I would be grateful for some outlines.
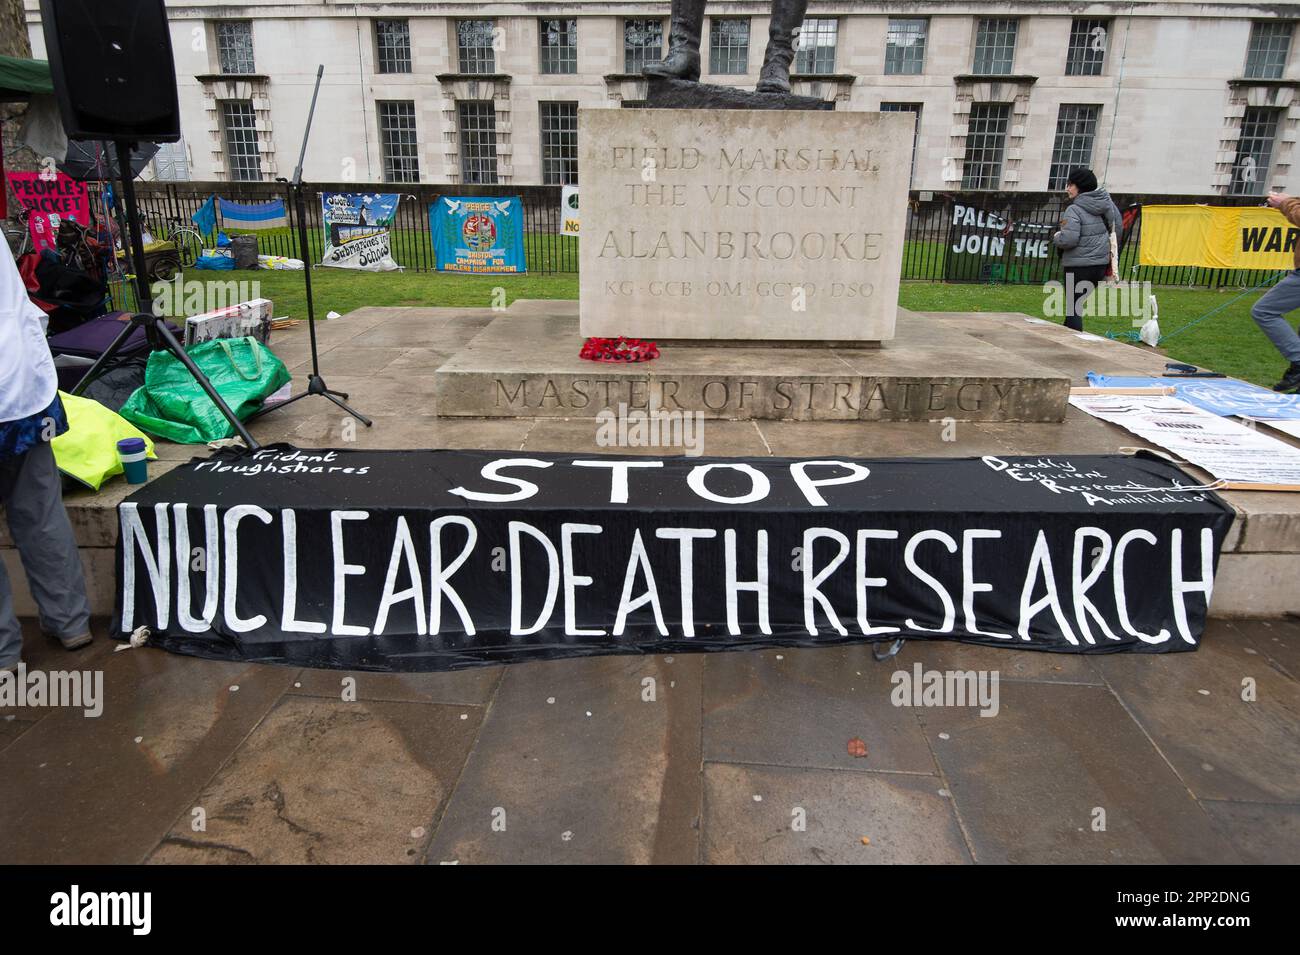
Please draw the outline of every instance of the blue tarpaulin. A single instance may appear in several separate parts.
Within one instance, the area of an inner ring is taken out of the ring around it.
[[[1211,413],[1222,416],[1248,416],[1256,418],[1300,419],[1300,395],[1280,394],[1249,383],[1232,379],[1201,379],[1131,376],[1111,376],[1089,371],[1088,379],[1091,386],[1121,388],[1162,386],[1174,388],[1176,397]]]

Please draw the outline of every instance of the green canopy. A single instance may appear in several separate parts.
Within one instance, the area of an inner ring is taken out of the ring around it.
[[[53,94],[53,87],[49,65],[47,61],[0,56],[0,101],[26,101],[32,93]]]

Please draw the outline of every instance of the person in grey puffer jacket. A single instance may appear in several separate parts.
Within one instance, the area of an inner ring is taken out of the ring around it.
[[[1098,187],[1098,181],[1090,169],[1080,168],[1070,172],[1066,191],[1071,200],[1062,217],[1060,230],[1053,234],[1053,243],[1060,251],[1065,274],[1066,306],[1066,327],[1083,331],[1082,305],[1104,278],[1110,261],[1110,234],[1113,230],[1118,236],[1122,223],[1120,212],[1106,190]]]

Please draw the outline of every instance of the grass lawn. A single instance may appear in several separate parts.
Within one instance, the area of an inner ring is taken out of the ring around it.
[[[312,274],[316,312],[319,317],[332,310],[343,314],[366,305],[491,307],[494,287],[504,288],[507,302],[532,298],[577,299],[579,278],[575,273],[486,276],[416,272],[370,273],[317,267]],[[1279,378],[1286,364],[1250,317],[1250,307],[1262,292],[1241,296],[1237,288],[1212,291],[1158,286],[1155,290],[1162,332],[1167,336],[1211,310],[1237,299],[1204,322],[1170,337],[1158,349],[1173,359],[1195,364],[1269,387]],[[903,284],[899,299],[903,307],[918,311],[1017,312],[1044,318],[1045,295],[1038,285],[969,285],[911,282]],[[211,281],[260,281],[262,295],[274,300],[276,317],[306,318],[302,273],[263,271],[249,272],[195,273]],[[1085,328],[1096,334],[1132,332],[1129,318],[1087,318]]]
[[[518,299],[578,299],[578,277],[576,273],[507,275],[474,275],[420,272],[375,273],[319,267],[311,271],[315,314],[321,319],[330,310],[343,314],[365,306],[415,306],[492,307],[494,290],[497,286],[505,290],[507,304]],[[258,271],[188,272],[186,278],[201,276],[209,282],[260,282],[262,296],[274,301],[276,317],[306,318],[304,278],[300,271]]]
[[[1153,292],[1157,300],[1161,332],[1167,337],[1157,349],[1171,359],[1186,362],[1269,387],[1279,379],[1287,364],[1250,317],[1250,307],[1264,292],[1241,296],[1241,289],[1226,289],[1214,291],[1156,286]],[[900,306],[919,311],[1018,312],[1059,322],[1059,318],[1044,315],[1044,293],[1040,287],[1009,285],[948,285],[936,283],[905,283],[900,294]],[[1134,330],[1129,317],[1097,318],[1085,318],[1085,330],[1095,334],[1126,333]],[[1209,311],[1224,306],[1222,310],[1186,331],[1177,331]]]

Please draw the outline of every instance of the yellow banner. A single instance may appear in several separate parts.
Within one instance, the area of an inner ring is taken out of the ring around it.
[[[1300,230],[1275,209],[1260,206],[1238,207],[1214,207],[1202,205],[1148,205],[1142,207],[1141,241],[1138,264],[1152,266],[1191,266],[1221,269],[1291,270],[1295,268],[1295,250]]]

